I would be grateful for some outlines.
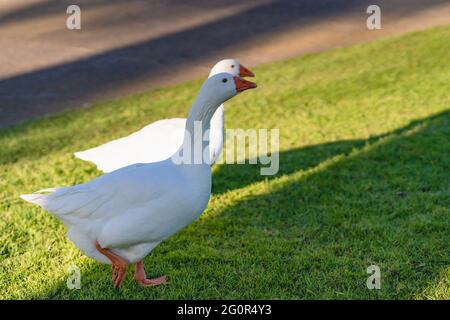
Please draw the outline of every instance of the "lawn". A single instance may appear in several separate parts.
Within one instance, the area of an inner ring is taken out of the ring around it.
[[[366,299],[450,299],[450,105],[449,82],[450,27],[441,27],[365,44],[301,57],[254,68],[258,89],[245,93],[226,104],[226,126],[230,128],[280,128],[280,171],[276,176],[261,177],[258,165],[220,165],[214,167],[212,198],[207,209],[196,222],[161,244],[145,259],[148,276],[166,275],[170,284],[155,288],[138,287],[132,282],[131,272],[120,290],[113,289],[110,278],[110,268],[87,258],[65,238],[65,227],[48,213],[19,199],[18,195],[43,188],[81,183],[101,174],[93,165],[74,158],[72,153],[130,133],[155,120],[167,117],[185,116],[202,80],[198,80],[171,87],[154,89],[147,92],[21,124],[0,131],[0,299],[195,299],[199,298]],[[367,290],[367,267],[374,264],[381,268],[381,290]],[[81,290],[69,290],[66,285],[68,269],[73,263],[81,269]]]

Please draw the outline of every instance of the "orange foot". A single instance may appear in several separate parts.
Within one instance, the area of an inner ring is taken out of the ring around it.
[[[166,280],[165,276],[162,276],[157,278],[151,279],[147,279],[145,274],[144,265],[142,261],[139,261],[135,266],[135,271],[134,278],[136,282],[140,285],[148,287],[152,286],[156,286],[164,284],[166,284]]]
[[[123,258],[113,253],[108,249],[106,248],[102,248],[98,242],[96,242],[96,248],[110,260],[112,265],[112,278],[114,285],[115,288],[119,288],[122,284],[126,276],[128,264],[126,260]]]

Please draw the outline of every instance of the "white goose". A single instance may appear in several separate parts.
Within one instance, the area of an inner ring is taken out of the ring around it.
[[[173,118],[160,120],[150,124],[139,130],[125,137],[117,139],[87,150],[74,153],[77,158],[94,163],[98,169],[104,172],[110,172],[123,167],[136,163],[147,163],[160,161],[166,159],[179,149],[183,141],[186,119],[182,118]],[[224,106],[223,104],[218,107],[211,120],[210,135],[210,157],[214,163],[221,153],[223,146],[224,120]],[[209,77],[225,72],[234,76],[247,77],[245,76],[253,77],[254,75],[251,71],[242,65],[235,59],[224,59],[215,64],[210,72]]]
[[[26,201],[40,205],[61,220],[67,226],[69,239],[88,256],[100,262],[112,264],[114,286],[119,287],[124,280],[129,262],[136,265],[134,277],[137,283],[146,286],[152,286],[165,283],[165,277],[147,280],[142,259],[150,253],[158,244],[195,220],[207,206],[211,191],[211,168],[208,160],[195,165],[195,152],[188,152],[196,149],[199,143],[208,158],[209,141],[205,141],[196,132],[199,122],[203,133],[209,129],[211,117],[219,106],[239,92],[256,87],[256,84],[231,75],[227,73],[220,73],[206,80],[192,106],[185,127],[185,136],[181,147],[173,156],[181,155],[185,156],[183,163],[177,165],[172,157],[159,162],[131,165],[103,175],[88,182],[74,186],[42,190],[36,193],[20,196]]]

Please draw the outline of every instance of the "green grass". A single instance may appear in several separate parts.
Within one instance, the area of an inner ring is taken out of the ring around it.
[[[160,89],[22,124],[0,131],[0,298],[103,299],[219,298],[356,299],[423,299],[450,298],[449,238],[450,230],[450,114],[449,79],[450,27],[442,27],[362,45],[306,56],[255,68],[259,88],[240,95],[226,105],[226,125],[230,128],[280,128],[280,172],[276,176],[262,177],[256,165],[221,165],[214,168],[213,195],[207,209],[197,221],[156,248],[145,260],[148,276],[166,275],[170,285],[154,288],[141,288],[132,283],[131,270],[121,290],[112,289],[109,266],[101,265],[86,257],[66,239],[64,226],[48,213],[19,199],[18,195],[47,187],[69,185],[86,181],[100,174],[91,164],[75,159],[72,153],[130,133],[157,119],[185,115],[202,81],[193,81],[177,86]],[[72,291],[66,288],[67,270],[71,264],[79,265],[82,275],[82,289]],[[366,289],[367,267],[373,264],[381,266],[382,290]]]

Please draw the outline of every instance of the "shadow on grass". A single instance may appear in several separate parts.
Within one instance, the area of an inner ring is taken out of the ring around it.
[[[280,152],[280,166],[279,171],[276,175],[270,176],[264,176],[260,174],[260,169],[259,165],[242,164],[230,164],[222,165],[214,172],[213,185],[213,194],[220,194],[252,184],[260,181],[277,179],[282,175],[289,175],[299,171],[307,170],[316,166],[322,162],[338,155],[346,155],[351,154],[352,150],[360,148],[367,144],[372,144],[390,135],[399,135],[428,121],[447,116],[449,112],[442,112],[427,118],[412,121],[407,125],[398,129],[379,135],[370,137],[369,139],[349,140],[344,140],[299,148]]]
[[[58,283],[50,290],[39,293],[35,298],[244,298],[411,298],[417,296],[438,281],[439,274],[448,264],[449,223],[448,218],[450,202],[449,189],[450,112],[448,111],[410,124],[381,139],[327,144],[283,153],[281,160],[283,177],[277,180],[275,176],[263,191],[241,199],[234,205],[221,210],[211,210],[191,226],[162,244],[145,260],[156,268],[150,274],[164,272],[171,283],[166,287],[147,290],[134,286],[129,279],[121,290],[114,290],[109,282],[109,270],[107,266],[98,266],[84,272],[85,286],[83,290],[71,291],[65,288],[65,283]],[[217,172],[215,189],[219,193],[260,181],[246,166],[234,166],[234,175],[242,178],[240,183],[232,187],[224,187],[230,183],[228,168]],[[366,287],[366,268],[373,264],[380,266],[382,274],[382,289],[370,291]],[[351,148],[355,151],[306,176],[302,171],[315,166],[335,154],[347,153]],[[213,200],[219,202],[224,193]]]

